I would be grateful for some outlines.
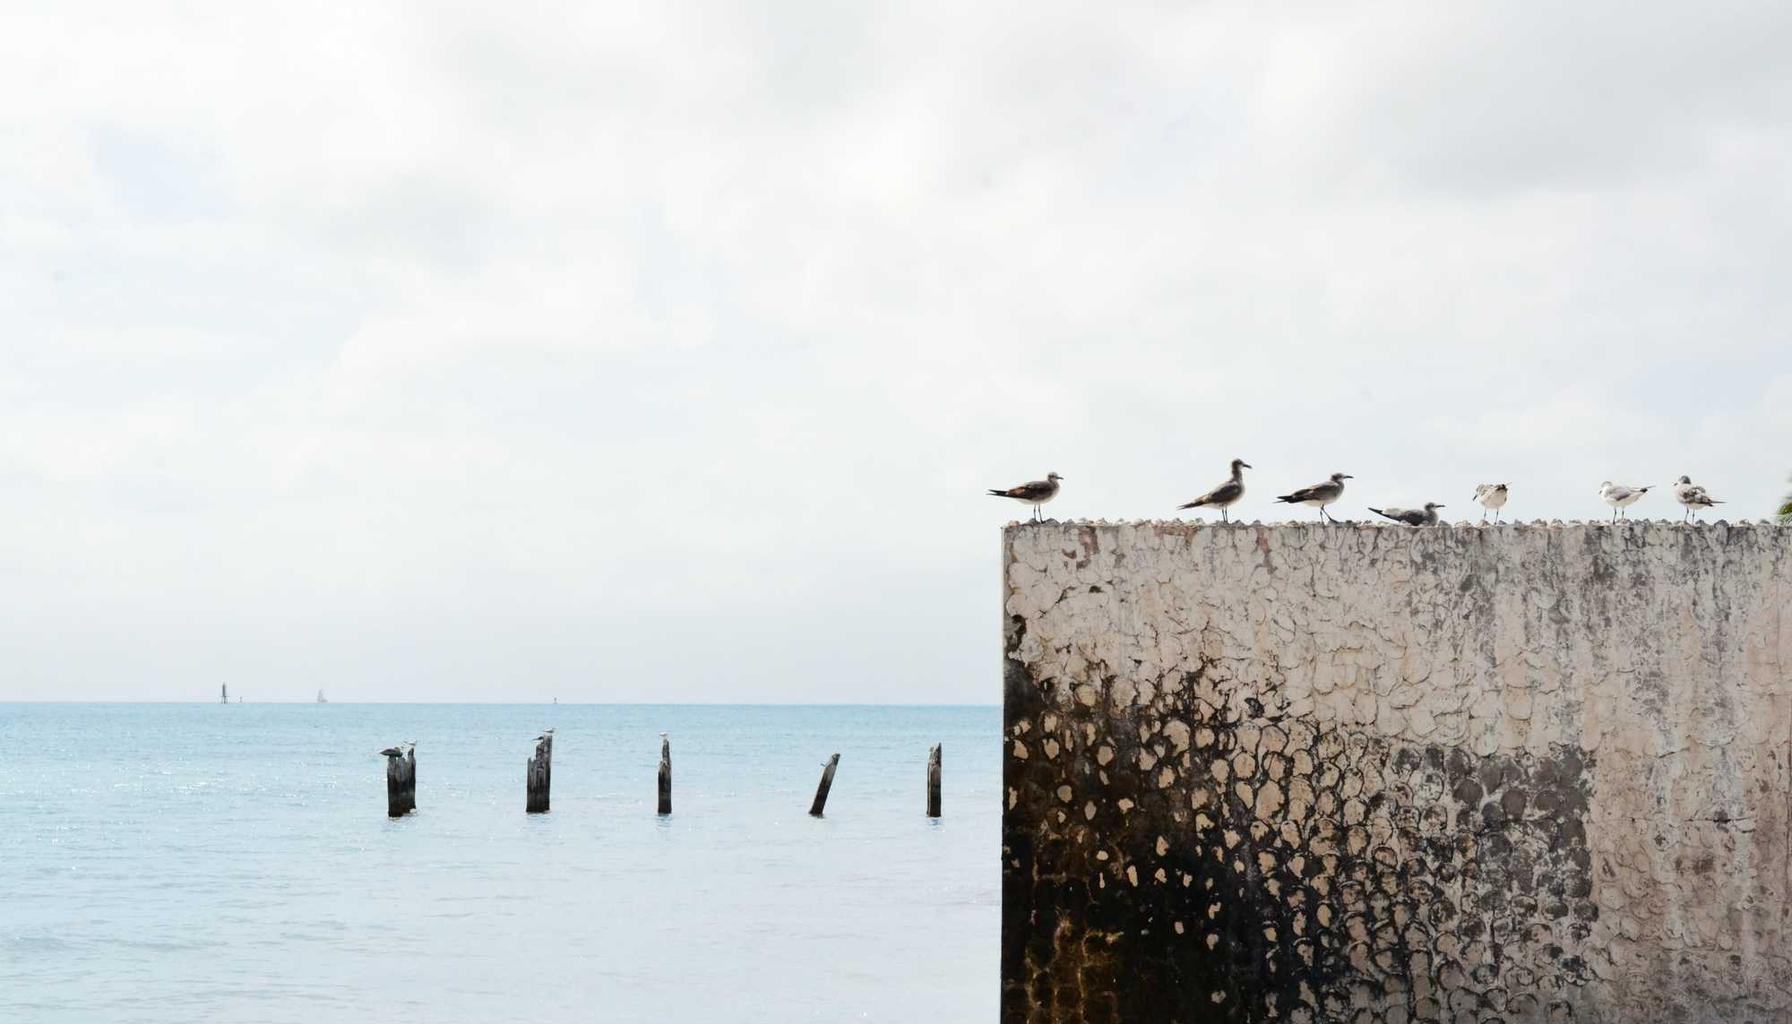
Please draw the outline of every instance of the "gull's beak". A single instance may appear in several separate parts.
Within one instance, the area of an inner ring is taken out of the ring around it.
[[[1245,468],[1255,468],[1251,464],[1247,463],[1240,463]]]

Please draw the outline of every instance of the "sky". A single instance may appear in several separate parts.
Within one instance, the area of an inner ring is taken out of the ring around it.
[[[1058,518],[1159,518],[1249,460],[1243,519],[1286,519],[1271,497],[1339,470],[1355,475],[1338,513],[1434,500],[1471,519],[1473,484],[1508,480],[1517,519],[1603,517],[1598,483],[1705,482],[1731,519],[1767,516],[1792,472],[1792,61],[1792,4],[1172,4],[712,2],[288,5],[25,1],[0,11],[0,699],[208,699],[222,683],[253,700],[714,701],[997,703],[1000,698],[1000,527],[1023,512],[983,491],[1061,472]],[[1634,514],[1673,518],[1679,508],[1651,494]]]

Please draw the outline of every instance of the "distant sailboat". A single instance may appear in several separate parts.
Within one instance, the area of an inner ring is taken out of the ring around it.
[[[221,703],[227,705],[229,702],[227,684],[221,684]]]
[[[320,689],[317,694],[316,703],[321,704],[329,703],[328,702],[325,697],[324,692]]]

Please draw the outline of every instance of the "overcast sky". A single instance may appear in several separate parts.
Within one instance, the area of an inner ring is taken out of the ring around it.
[[[251,699],[422,700],[999,701],[999,525],[1022,512],[981,492],[1060,471],[1059,517],[1157,517],[1220,480],[1234,455],[1255,463],[1243,518],[1283,518],[1270,497],[1339,469],[1356,475],[1341,511],[1438,499],[1468,518],[1473,483],[1506,479],[1517,518],[1600,517],[1599,481],[1664,484],[1689,472],[1744,518],[1766,516],[1792,470],[1792,4],[1195,4],[907,3],[159,4],[9,3],[0,26],[0,699],[204,699],[223,681]],[[1650,496],[1636,514],[1674,517],[1671,500]]]

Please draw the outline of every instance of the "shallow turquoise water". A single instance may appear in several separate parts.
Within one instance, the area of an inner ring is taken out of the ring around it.
[[[1000,769],[998,708],[445,705],[0,705],[0,1022],[994,1021],[998,994]],[[383,746],[418,741],[418,813],[396,822],[385,818]],[[523,768],[539,729],[557,727],[552,814],[524,815]],[[672,734],[675,815],[653,814],[659,731]],[[944,819],[922,815],[926,748],[944,743]],[[827,754],[843,754],[825,820],[805,814]]]

